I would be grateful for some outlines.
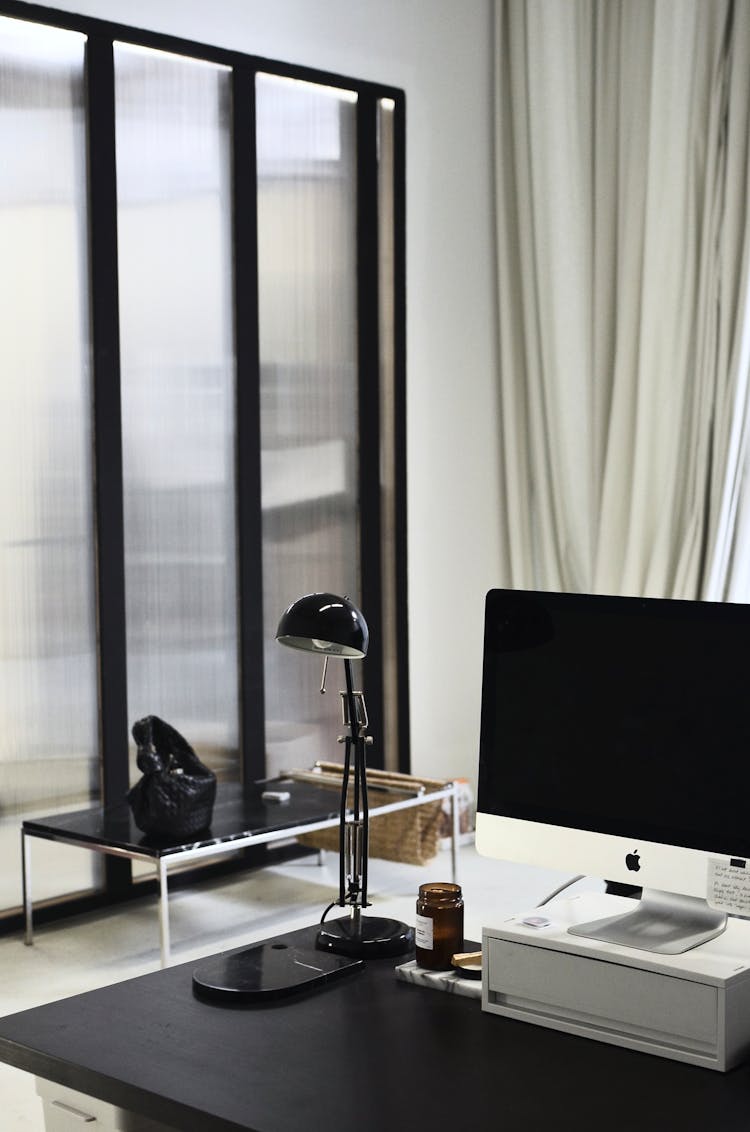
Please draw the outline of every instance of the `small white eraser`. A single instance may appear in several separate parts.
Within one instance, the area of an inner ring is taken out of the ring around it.
[[[289,791],[279,791],[269,790],[262,792],[261,797],[263,801],[280,803],[287,802],[290,800],[291,795]]]
[[[522,923],[527,926],[538,928],[548,926],[551,922],[550,920],[542,916],[528,916],[523,919]]]

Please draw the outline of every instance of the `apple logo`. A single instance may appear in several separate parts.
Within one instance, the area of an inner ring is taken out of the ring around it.
[[[640,870],[640,861],[638,852],[636,849],[635,851],[626,855],[625,859],[625,863],[628,870],[636,872]]]

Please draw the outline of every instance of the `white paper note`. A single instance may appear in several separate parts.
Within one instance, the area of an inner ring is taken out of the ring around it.
[[[712,907],[719,910],[750,917],[750,863],[740,859],[728,861],[727,860],[709,859],[707,903]]]

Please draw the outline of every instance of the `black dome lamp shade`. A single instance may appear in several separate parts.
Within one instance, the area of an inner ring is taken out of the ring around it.
[[[327,593],[313,593],[300,598],[289,606],[282,616],[277,630],[276,639],[287,646],[328,656],[339,656],[343,658],[360,659],[366,655],[369,642],[369,632],[367,624],[360,610],[347,598]]]

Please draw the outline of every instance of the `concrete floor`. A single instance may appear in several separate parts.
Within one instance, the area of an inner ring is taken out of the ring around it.
[[[0,938],[0,1016],[159,969],[158,906],[155,895],[132,903],[125,907],[74,918],[37,929],[33,947],[26,947],[20,934]],[[336,892],[338,883],[338,856],[330,853],[322,866],[315,855],[225,879],[198,883],[169,895],[173,963],[181,963],[317,922]],[[480,939],[482,926],[489,925],[512,913],[531,908],[567,879],[565,874],[482,859],[469,844],[459,850],[459,877],[465,900],[465,934],[468,939]],[[450,854],[444,850],[425,868],[374,859],[370,864],[370,893],[373,914],[395,917],[413,925],[418,885],[428,880],[450,880]],[[35,1093],[34,1079],[28,1074],[0,1063],[0,1126],[3,1132],[44,1132],[41,1104]],[[577,889],[603,887],[599,881],[578,881]]]

